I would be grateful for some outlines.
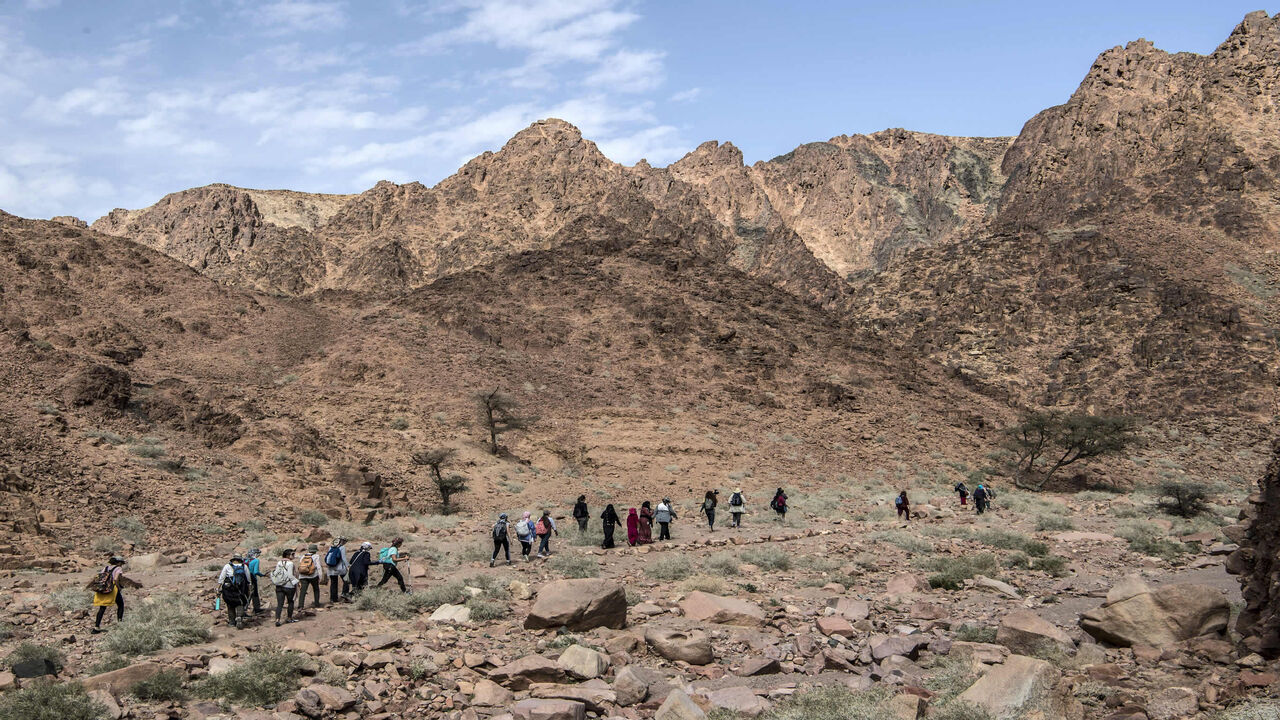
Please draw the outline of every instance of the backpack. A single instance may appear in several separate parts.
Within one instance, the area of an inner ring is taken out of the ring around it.
[[[247,569],[243,564],[238,567],[232,565],[233,571],[231,575],[223,581],[222,594],[224,598],[231,597],[241,597],[247,593],[249,584]]]
[[[340,546],[332,546],[327,552],[325,559],[325,564],[330,567],[339,567],[342,563],[342,554]]]
[[[115,589],[116,584],[115,571],[115,567],[109,565],[97,574],[90,584],[90,589],[95,593],[104,595],[109,594]]]
[[[705,499],[702,508],[704,512],[714,509],[715,505],[714,501],[710,499]]]
[[[494,540],[501,540],[507,537],[508,530],[507,529],[507,523],[504,521],[499,521],[493,526],[492,533]]]
[[[298,566],[300,575],[305,576],[309,576],[315,574],[317,568],[316,567],[314,555],[304,554],[300,561]]]
[[[536,531],[538,535],[542,535],[549,534],[550,531],[544,519],[539,519],[536,525]]]
[[[385,547],[380,549],[379,554],[379,563],[387,563],[391,562],[391,547]]]
[[[775,496],[770,502],[770,509],[777,510],[779,506],[779,496]]]
[[[286,565],[286,560],[280,560],[270,574],[269,578],[275,586],[285,586],[292,582],[293,578]]]
[[[734,492],[731,497],[729,505],[734,506],[740,506],[744,504],[742,496],[740,493]]]
[[[516,524],[516,531],[519,538],[526,538],[530,536],[531,532],[530,523],[526,520],[523,519]]]
[[[895,498],[895,506],[902,506],[903,504],[903,499],[900,495]]]

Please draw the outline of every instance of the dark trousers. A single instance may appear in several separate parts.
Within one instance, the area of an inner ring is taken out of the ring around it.
[[[402,592],[407,592],[407,590],[404,579],[396,566],[389,564],[383,564],[383,569],[384,573],[377,586],[380,587],[388,582],[391,578],[395,578]]]
[[[510,563],[511,559],[509,539],[505,536],[501,538],[494,538],[494,547],[493,554],[491,558],[491,562],[496,560],[500,549],[505,552],[505,557],[508,563]]]
[[[115,602],[117,621],[122,621],[124,612],[124,603],[122,591],[117,590]],[[100,627],[103,618],[108,606],[100,606],[97,611],[95,627]]]
[[[744,514],[740,511],[731,511],[731,515],[732,519],[731,525],[734,527],[740,527],[742,514]]]
[[[233,625],[243,618],[248,606],[248,598],[242,594],[238,596],[230,598],[224,596],[223,601],[226,608],[229,624]]]
[[[586,533],[589,519],[588,517],[580,517],[576,518],[578,525],[580,533]]]
[[[658,540],[667,540],[671,539],[669,527],[670,523],[668,522],[659,522],[660,531]]]
[[[284,588],[276,585],[275,590],[276,599],[275,614],[276,621],[280,622],[282,610],[287,602],[288,612],[288,619],[292,619],[294,614],[294,607],[295,597],[297,593],[297,587]]]
[[[528,541],[520,540],[522,551],[522,555],[525,560],[527,560],[532,551],[532,540]]]
[[[252,611],[256,614],[261,612],[261,603],[259,591],[258,579],[256,575],[251,575],[250,579],[251,583],[250,594],[250,603],[252,607]]]
[[[716,512],[714,508],[705,510],[705,514],[707,518],[708,524],[710,529],[714,531],[714,524],[715,520]]]
[[[602,548],[607,549],[615,547],[614,535],[616,527],[616,523],[603,523],[603,538]]]
[[[908,523],[911,521],[911,517],[910,510],[909,506],[897,506],[897,516],[900,520],[905,515],[906,520]]]
[[[335,575],[329,575],[330,590],[329,595],[331,604],[338,602],[339,592],[339,585],[341,582],[342,588],[342,596],[349,596],[351,589],[350,583],[346,577]]]
[[[983,514],[986,509],[988,504],[985,499],[975,499],[976,513],[979,514]]]
[[[550,554],[549,545],[551,537],[551,533],[546,533],[548,534],[538,536],[539,538],[539,548],[538,550],[539,554],[547,555]]]
[[[354,568],[347,573],[351,583],[351,593],[353,594],[364,590],[368,583],[369,576],[367,565],[362,571],[358,571]]]
[[[298,587],[298,609],[300,612],[305,608],[307,591],[309,587],[312,591],[313,597],[315,607],[320,607],[320,589],[319,591],[320,580],[319,576],[314,578],[302,578]]]

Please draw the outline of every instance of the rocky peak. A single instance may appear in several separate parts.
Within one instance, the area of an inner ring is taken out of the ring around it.
[[[671,170],[677,174],[698,173],[710,170],[720,170],[730,168],[740,168],[744,166],[743,152],[730,142],[722,142],[711,140],[701,144],[695,149],[671,165]]]

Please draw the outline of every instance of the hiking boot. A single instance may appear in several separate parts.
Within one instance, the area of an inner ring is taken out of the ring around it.
[[[98,634],[102,632],[101,628],[97,627],[95,627],[91,629],[91,633],[94,634]]]
[[[280,627],[282,624],[282,622],[278,620],[274,622],[276,627]]]
[[[491,568],[495,566],[495,564],[496,560],[491,559],[490,566]]]

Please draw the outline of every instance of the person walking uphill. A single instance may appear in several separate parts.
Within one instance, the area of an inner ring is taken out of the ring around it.
[[[258,548],[253,548],[246,554],[248,572],[251,586],[250,588],[251,614],[256,616],[261,613],[261,602],[258,579],[269,577],[265,574],[261,573],[260,562],[261,550]]]
[[[784,491],[783,488],[779,487],[770,503],[770,507],[776,511],[779,521],[785,521],[785,516],[788,509],[788,497]]]
[[[615,547],[614,536],[615,530],[620,520],[613,505],[609,504],[601,515],[603,536],[602,549],[610,549]]]
[[[243,622],[249,599],[250,582],[247,568],[241,555],[234,555],[222,569],[218,577],[217,582],[222,602],[226,605],[229,625],[233,625],[238,629],[243,628]]]
[[[958,495],[961,505],[963,506],[967,504],[967,499],[970,493],[963,480],[955,485],[954,490]]]
[[[986,511],[988,503],[988,493],[984,485],[980,484],[974,489],[973,498],[977,515],[981,515]]]
[[[88,584],[88,588],[94,592],[93,604],[97,609],[95,624],[91,631],[95,634],[101,632],[101,623],[108,607],[115,605],[117,622],[122,621],[124,612],[124,599],[121,591],[124,586],[140,588],[141,584],[124,576],[123,572],[124,558],[114,555],[108,563]]]
[[[654,519],[660,526],[658,541],[671,540],[670,529],[670,525],[673,520],[678,519],[676,514],[673,510],[669,498],[663,498],[656,508],[654,514]]]
[[[579,495],[572,511],[572,515],[577,522],[580,533],[586,533],[590,515],[586,501],[586,495]]]
[[[286,622],[291,623],[296,622],[294,615],[294,603],[299,581],[297,569],[293,560],[295,550],[285,549],[269,577],[275,588],[276,603],[275,608],[275,625],[280,627],[282,611],[287,603],[288,614]]]
[[[372,544],[368,542],[363,542],[358,550],[351,558],[348,575],[351,585],[351,595],[363,591],[368,583],[370,566],[373,562],[372,557]]]
[[[905,516],[907,524],[911,522],[911,517],[910,502],[907,493],[904,489],[895,499],[895,505],[898,519],[901,519]]]
[[[490,567],[494,567],[500,549],[504,551],[507,565],[512,564],[510,551],[509,536],[508,515],[505,513],[501,513],[492,528],[491,533],[494,545],[492,557],[491,558]]]
[[[542,515],[535,525],[535,531],[539,539],[539,547],[537,557],[542,558],[548,557],[551,553],[549,546],[552,533],[558,535],[558,531],[549,510],[544,510]]]
[[[714,527],[716,508],[718,501],[718,490],[708,490],[705,495],[701,508],[701,512],[706,516],[710,531],[714,533]]]
[[[318,609],[321,605],[320,601],[321,557],[317,544],[310,544],[297,563],[298,575],[300,582],[298,594],[298,613],[305,611],[307,591],[309,587],[312,591],[313,605]]]
[[[529,511],[524,511],[521,521],[518,522],[515,527],[517,539],[521,545],[523,561],[528,562],[532,551],[532,546],[536,536],[533,522]]]
[[[627,526],[627,541],[629,546],[634,546],[638,544],[640,532],[640,521],[636,508],[630,508],[626,522]]]
[[[642,502],[638,518],[638,535],[636,545],[645,545],[653,543],[652,530],[654,516],[650,501],[647,500]]]
[[[745,509],[745,499],[741,487],[737,487],[731,496],[729,502],[729,510],[731,514],[731,527],[737,528],[741,528],[741,518]]]
[[[383,568],[384,573],[376,587],[380,587],[394,577],[399,585],[401,592],[408,593],[404,579],[397,566],[399,560],[407,558],[407,554],[400,553],[399,548],[403,543],[403,538],[397,537],[392,542],[390,547],[382,548],[379,553],[379,561]]]
[[[342,586],[341,593],[341,599],[349,602],[351,595],[351,589],[348,577],[350,566],[350,560],[346,546],[347,538],[339,537],[333,540],[324,557],[325,570],[330,586],[329,596],[331,605],[337,603],[339,599],[339,582]]]

